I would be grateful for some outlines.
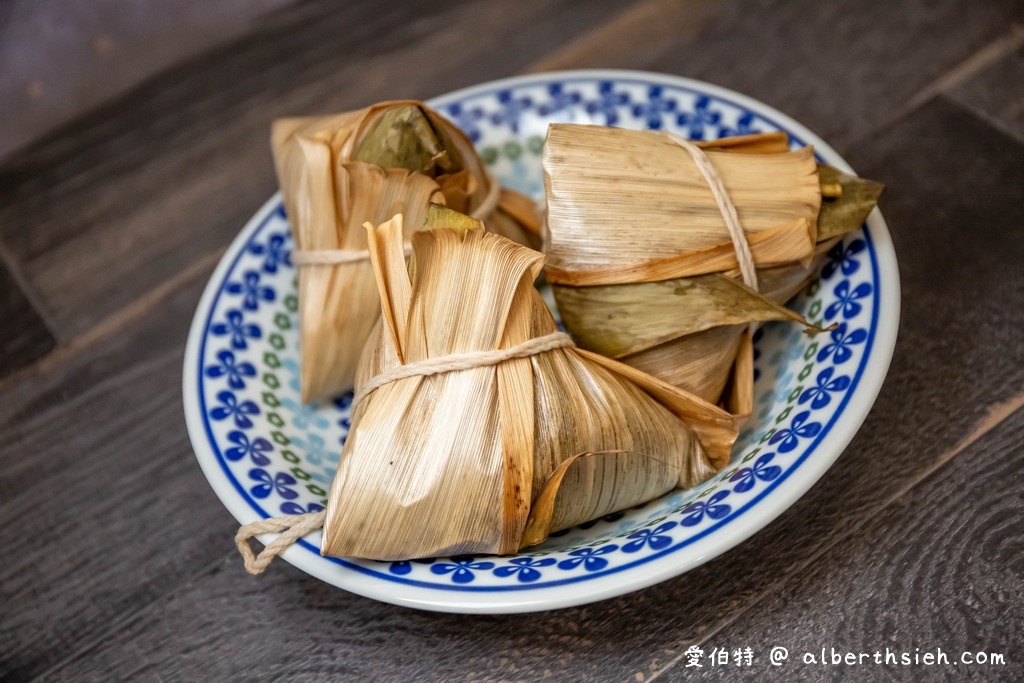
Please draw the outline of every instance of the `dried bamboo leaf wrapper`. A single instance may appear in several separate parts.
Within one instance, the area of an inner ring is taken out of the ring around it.
[[[396,380],[367,395],[357,407],[327,508],[324,553],[396,560],[449,553],[513,552],[521,546],[529,519],[533,543],[552,530],[661,494],[679,484],[691,485],[719,470],[737,433],[726,412],[652,379],[653,394],[616,370],[628,367],[596,361],[584,351],[560,348],[491,366]],[[398,227],[382,224],[371,241],[375,267],[381,270],[383,319],[369,342],[381,348],[365,350],[360,381],[399,366],[399,356],[409,362],[475,350],[509,348],[555,331],[555,323],[532,284],[543,263],[543,256],[498,236],[475,230],[439,230],[415,233],[411,285],[404,289]],[[611,451],[624,454],[601,463],[581,461],[564,467],[564,485],[549,480],[565,461],[582,453]],[[558,515],[531,515],[532,501],[547,487]],[[406,310],[408,325],[387,322],[400,316]],[[474,273],[479,279],[468,284],[464,273]]]
[[[732,371],[727,385],[720,402],[723,407],[736,417],[736,426],[741,426],[751,414],[753,409],[754,355],[752,330],[748,327],[741,334],[739,348],[732,366]]]
[[[276,169],[298,251],[312,253],[341,250],[355,253],[366,249],[363,221],[377,224],[397,213],[403,213],[408,234],[415,230],[429,201],[441,202],[467,214],[484,209],[495,217],[495,227],[525,241],[536,242],[539,218],[535,216],[524,227],[526,205],[516,193],[498,189],[467,137],[454,125],[420,102],[395,101],[337,115],[275,120],[271,137]],[[301,267],[300,277],[301,382],[303,402],[323,398],[352,387],[360,350],[379,313],[369,264],[358,262]],[[380,196],[367,173],[353,170],[375,168],[380,172],[403,171],[409,185],[405,194]],[[507,203],[515,206],[512,218],[501,207]]]
[[[622,357],[620,361],[712,402],[718,401],[734,373],[734,362],[739,352],[741,337],[747,324],[723,324],[697,332],[691,333]],[[821,252],[808,267],[798,264],[769,269],[758,269],[758,279],[762,295],[767,300],[781,306],[802,290],[812,281],[828,256]],[[835,240],[822,243],[831,249]],[[759,301],[753,304],[759,307],[764,303]]]
[[[371,267],[367,260],[339,265],[306,267],[299,270],[300,326],[300,361],[301,384],[304,401],[328,396],[352,383],[364,340],[377,320],[380,311]],[[360,220],[381,221],[396,211],[406,212],[413,226],[421,223],[429,203],[441,199],[436,183],[428,177],[401,169],[383,170],[379,167],[361,162],[353,162],[340,165],[335,176],[337,196],[345,198],[333,235],[318,234],[312,245],[300,247],[307,250],[366,250],[366,233],[361,227]]]
[[[714,203],[707,178],[693,171],[697,157],[669,137],[655,132],[624,131],[596,126],[552,125],[545,148],[545,179],[548,196],[548,250],[552,260],[546,271],[563,321],[582,347],[613,357],[705,399],[725,404],[739,420],[752,404],[752,340],[743,332],[749,324],[777,320],[808,321],[781,306],[812,279],[826,252],[843,232],[858,229],[880,193],[882,185],[815,164],[811,148],[790,152],[786,133],[759,134],[697,143],[737,210],[756,271],[757,292],[743,287],[734,246],[727,238],[710,247],[703,244],[707,221],[724,221],[725,206]],[[770,227],[764,221],[795,220],[802,234],[783,223]],[[771,188],[771,192],[744,194],[751,188]],[[799,158],[799,169],[787,166]],[[794,213],[778,214],[782,206]],[[738,167],[748,174],[735,176]],[[679,241],[665,243],[666,235]]]
[[[547,276],[552,282],[575,286],[585,286],[640,283],[695,276],[727,270],[738,270],[735,248],[732,244],[721,243],[697,250],[665,257],[658,257],[625,266],[613,265],[592,267],[585,271],[573,272],[552,266],[547,269]],[[815,250],[814,223],[802,218],[795,221],[753,233],[747,239],[754,261],[764,267],[774,267],[795,262],[808,264]]]
[[[739,423],[736,416],[690,392],[680,389],[653,375],[645,373],[624,363],[578,347],[574,352],[591,362],[610,370],[614,374],[634,384],[656,400],[690,427],[694,433],[705,457],[687,460],[684,470],[680,472],[680,486],[684,488],[698,483],[712,474],[722,469],[728,464],[732,446],[737,436]]]
[[[690,392],[710,402],[717,402],[730,378],[733,361],[738,353],[741,336],[746,325],[730,325],[716,327],[672,340],[621,358],[622,362],[649,374],[656,375],[668,383]]]
[[[407,100],[380,103],[363,109],[328,116],[287,118],[274,121],[272,132],[272,145],[278,177],[291,215],[290,203],[299,201],[304,195],[300,192],[291,192],[293,175],[300,170],[311,154],[328,160],[332,166],[352,161],[360,161],[386,168],[401,168],[437,179],[442,186],[448,184],[443,177],[462,173],[463,184],[474,181],[478,184],[468,194],[476,204],[481,202],[488,192],[485,168],[470,142],[458,128],[425,105],[416,101]],[[323,177],[319,166],[314,169],[317,180]],[[468,213],[474,206],[459,206]]]
[[[769,269],[758,270],[759,284],[762,295],[767,299],[779,305],[785,304],[814,280],[821,268],[828,259],[826,251],[834,245],[835,239],[819,243],[818,252],[809,265],[797,264]]]
[[[541,235],[543,220],[537,204],[532,198],[507,188],[502,188],[497,209],[487,219],[487,231],[507,237],[513,241],[537,250],[541,249],[542,239]]]
[[[798,263],[768,268],[757,268],[758,293],[765,298],[779,305],[785,304],[814,279],[815,275],[828,259],[827,253],[840,241],[841,237],[837,236],[821,240],[816,244],[814,254],[809,263]],[[740,278],[739,269],[731,269],[721,274],[734,279]]]
[[[708,401],[723,402],[737,419],[737,425],[748,413],[744,407],[753,402],[752,361],[752,349],[749,334],[744,335],[750,323],[783,320],[797,322],[813,330],[819,329],[801,315],[782,305],[808,283],[822,263],[823,254],[806,266],[799,264],[771,269],[758,269],[759,277],[764,276],[765,294],[754,292],[726,275],[717,274],[652,283],[598,287],[553,287],[555,298],[567,329],[572,330],[580,346],[613,358]]]
[[[534,359],[536,382],[535,414],[541,417],[537,424],[534,486],[539,487],[568,454],[612,450],[644,455],[655,460],[666,460],[670,454],[702,451],[693,434],[671,411],[654,401],[640,389],[609,370],[595,365],[577,353],[567,352],[553,353]],[[676,471],[661,493],[679,484],[692,485],[685,472]],[[587,411],[566,411],[563,406],[567,405],[588,405]]]
[[[675,257],[717,248],[728,254],[733,245],[716,201],[690,154],[664,136],[645,132],[575,124],[553,124],[549,129],[543,158],[548,216],[548,249],[553,282],[577,284],[567,277],[594,269],[635,269],[655,258]],[[771,263],[804,260],[811,255],[815,239],[813,231],[821,200],[813,149],[808,147],[797,151],[773,154],[742,154],[715,149],[706,152],[728,189],[748,238],[757,243],[756,232],[786,227],[805,239],[789,244],[787,254],[772,253]],[[716,262],[710,262],[703,272],[725,270]],[[663,272],[651,279],[664,279]]]
[[[635,452],[618,452],[582,453],[563,461],[545,482],[533,506],[533,512],[523,534],[522,546],[526,547],[540,543],[553,531],[570,527],[598,517],[608,512],[627,508],[652,499],[667,492],[673,486],[665,486],[676,478],[672,464]],[[647,460],[646,465],[629,467],[623,463],[629,460]],[[620,480],[624,471],[628,480]]]
[[[718,401],[734,371],[733,364],[738,352],[742,333],[747,326],[743,324],[724,324],[688,334],[622,357],[620,361],[712,402]],[[764,298],[780,307],[808,285],[828,258],[823,251],[807,267],[800,264],[769,269],[758,269],[758,281]],[[821,244],[829,248],[834,245],[834,239]],[[763,302],[753,302],[755,307],[763,307]],[[777,319],[793,319],[786,316]]]
[[[366,116],[351,137],[352,144],[351,159],[388,168],[403,168],[435,178],[465,172],[470,176],[481,173],[483,168],[465,169],[466,164],[479,166],[479,160],[472,153],[465,159],[465,145],[461,149],[453,135],[455,128],[445,125],[443,120],[430,109],[415,102],[393,102],[371,106],[366,111]]]
[[[447,554],[500,551],[504,527],[504,441],[497,418],[499,401],[495,367],[485,367],[427,377],[411,377],[387,384],[368,396],[357,408],[332,490],[325,530],[325,553],[380,559],[399,559]],[[414,236],[417,265],[412,285],[403,288],[404,265],[398,233],[392,229],[387,246],[389,272],[383,273],[389,287],[381,292],[386,319],[407,316],[407,325],[397,324],[381,333],[396,351],[394,358],[412,362],[433,356],[495,348],[501,343],[506,314],[521,277],[542,258],[530,250],[511,252],[512,243],[505,240],[503,258],[489,258],[480,250],[451,248],[457,233],[440,231],[444,244]],[[452,273],[477,272],[481,287],[465,288],[463,277],[451,277]],[[395,547],[394,535],[402,535],[404,543]],[[446,268],[432,267],[435,259],[443,262]],[[512,381],[533,382],[530,376]]]
[[[727,151],[734,153],[761,154],[784,153],[790,149],[788,132],[780,131],[772,131],[770,132],[749,134],[734,136],[713,140],[693,141],[695,145],[706,151],[710,150]]]

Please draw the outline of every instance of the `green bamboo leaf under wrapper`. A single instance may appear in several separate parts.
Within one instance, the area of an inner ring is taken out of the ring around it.
[[[414,101],[394,101],[336,115],[275,120],[271,137],[276,169],[298,253],[366,253],[367,245],[363,222],[380,223],[397,213],[405,214],[410,231],[421,224],[430,202],[439,202],[465,214],[485,211],[489,229],[528,244],[538,244],[539,219],[529,198],[497,186],[466,136],[454,125],[422,103]],[[301,388],[303,402],[328,397],[352,388],[360,350],[379,316],[376,289],[367,257],[343,263],[319,263],[299,268]]]
[[[573,124],[553,124],[549,129],[543,156],[547,202],[546,250],[550,260],[546,274],[565,325],[581,346],[612,357],[712,402],[719,402],[737,416],[749,414],[753,388],[750,324],[782,319],[810,325],[804,318],[781,305],[804,287],[816,273],[828,249],[847,232],[858,229],[877,202],[883,186],[816,163],[811,147],[791,151],[785,133],[759,134],[698,143],[724,185],[735,208],[757,270],[758,292],[741,284],[736,252],[718,203],[691,154],[662,133]]]

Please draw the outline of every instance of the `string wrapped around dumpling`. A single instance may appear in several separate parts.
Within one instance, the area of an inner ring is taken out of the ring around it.
[[[422,103],[414,101],[394,101],[331,116],[280,119],[273,123],[272,140],[275,164],[296,247],[294,260],[299,267],[301,389],[303,402],[331,396],[352,387],[359,353],[379,314],[372,271],[368,261],[363,222],[381,223],[396,213],[404,213],[410,231],[420,225],[428,205],[436,201],[464,213],[486,217],[491,228],[521,242],[537,245],[539,222],[531,199],[498,186],[464,134],[456,126]]]
[[[510,553],[543,540],[550,533],[706,480],[726,465],[736,433],[733,417],[720,408],[619,363],[576,348],[558,329],[533,283],[543,267],[544,255],[481,229],[437,228],[413,233],[414,260],[407,266],[402,250],[403,220],[397,218],[370,230],[369,246],[383,310],[382,320],[367,343],[359,370],[356,406],[327,507],[322,553],[378,559],[404,559],[464,553]],[[502,356],[497,362],[483,360],[488,354]]]
[[[758,134],[693,144],[662,133],[573,124],[553,124],[549,129],[543,156],[547,202],[546,252],[550,259],[546,274],[565,325],[581,346],[621,361],[708,400],[722,403],[738,416],[750,413],[753,391],[751,324],[775,320],[808,321],[781,305],[809,283],[826,252],[846,232],[859,228],[877,201],[883,186],[816,164],[812,147],[790,151],[785,133]],[[726,222],[730,203],[753,265],[741,280],[740,251]],[[710,181],[720,182],[725,196],[714,193]]]

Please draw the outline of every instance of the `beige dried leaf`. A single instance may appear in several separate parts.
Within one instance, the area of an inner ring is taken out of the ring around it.
[[[812,148],[790,151],[786,133],[758,134],[697,143],[720,175],[737,210],[757,269],[758,293],[743,287],[734,248],[708,184],[687,152],[660,133],[568,124],[551,125],[545,147],[544,165],[548,207],[547,248],[551,261],[546,269],[563,322],[581,346],[614,358],[707,400],[722,403],[739,419],[748,414],[752,401],[752,341],[747,331],[752,324],[779,319],[811,324],[782,305],[809,282],[839,234],[858,227],[876,202],[882,185],[815,164]]]
[[[597,284],[586,275],[593,270],[601,282],[640,282],[722,271],[736,266],[735,251],[720,210],[703,175],[688,152],[661,134],[578,124],[551,124],[543,153],[547,202],[549,281],[564,284]],[[809,260],[815,246],[815,224],[821,200],[812,147],[791,152],[758,154],[709,149],[706,154],[724,181],[759,267]]]
[[[492,366],[396,380],[374,391],[357,405],[329,500],[323,548],[324,554],[396,559],[463,553],[508,553],[544,539],[548,533],[657,496],[677,486],[692,486],[725,466],[736,431],[735,420],[722,409],[627,366],[579,349],[562,348]],[[459,353],[507,348],[556,331],[555,322],[532,284],[543,265],[543,255],[503,238],[477,229],[438,229],[414,233],[411,276],[402,268],[401,227],[390,221],[370,231],[385,322],[370,336],[359,371],[359,383],[399,365]],[[389,321],[407,311],[405,325]]]
[[[715,327],[678,338],[620,358],[625,363],[642,371],[659,377],[668,383],[686,390],[710,402],[717,402],[730,378],[733,362],[738,352],[741,337],[745,324]]]
[[[456,126],[417,101],[395,101],[333,116],[279,119],[273,123],[272,142],[275,164],[296,245],[299,250],[366,250],[364,221],[377,225],[397,213],[404,214],[406,235],[419,228],[428,202],[442,202],[468,214],[485,204],[493,182],[468,138]],[[375,285],[368,261],[335,265],[303,266],[299,274],[300,308],[301,384],[303,401],[325,398],[352,387],[359,353],[379,314]],[[520,225],[525,210],[518,194],[503,191],[493,215],[495,227],[532,244],[537,241],[531,232],[540,219],[535,216]],[[502,207],[510,203],[514,206],[511,215]]]

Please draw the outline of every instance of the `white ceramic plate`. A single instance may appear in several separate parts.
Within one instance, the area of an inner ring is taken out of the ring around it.
[[[545,610],[601,600],[658,583],[692,569],[736,545],[777,517],[813,484],[839,456],[865,418],[881,386],[891,358],[898,326],[899,282],[895,256],[884,220],[876,210],[863,228],[834,249],[820,277],[790,304],[812,319],[840,324],[831,334],[808,337],[796,325],[770,324],[756,338],[755,411],[736,444],[729,468],[706,483],[559,534],[527,553],[510,557],[463,557],[393,563],[321,557],[319,531],[288,550],[282,557],[312,575],[341,588],[387,602],[439,611],[493,613]],[[241,231],[212,275],[193,319],[184,362],[183,390],[187,425],[200,465],[218,496],[239,522],[322,508],[347,430],[350,394],[310,409],[299,402],[295,273],[289,259],[291,240],[280,197],[274,196]],[[850,168],[826,143],[792,119],[748,97],[706,83],[670,76],[628,71],[575,71],[533,75],[488,83],[436,98],[429,103],[463,127],[502,183],[539,197],[542,193],[540,153],[548,123],[572,120],[640,129],[661,128],[692,138],[707,139],[756,131],[785,130],[794,147],[812,143],[822,161],[846,170]]]

